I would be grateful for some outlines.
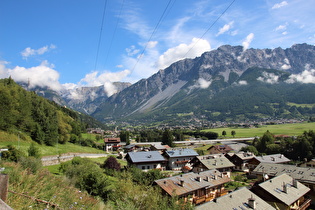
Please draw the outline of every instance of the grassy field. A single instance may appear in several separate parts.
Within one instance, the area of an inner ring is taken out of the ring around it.
[[[40,152],[42,156],[46,156],[59,154],[70,153],[68,152],[77,153],[104,153],[104,151],[89,147],[83,147],[69,143],[65,144],[60,144],[53,146],[48,146],[36,144],[36,147],[40,149]],[[22,133],[16,134],[9,134],[3,131],[0,131],[0,148],[4,148],[11,144],[20,150],[27,154],[27,151],[30,145],[33,141],[28,137]]]
[[[222,134],[222,131],[226,131],[226,134],[225,138],[234,138],[231,134],[232,129],[236,132],[235,138],[248,137],[252,137],[256,136],[261,137],[268,130],[275,135],[279,135],[282,134],[286,135],[295,136],[303,134],[304,131],[315,130],[315,122],[311,123],[297,123],[287,124],[271,125],[267,125],[257,128],[226,128],[208,129],[203,131],[207,131],[216,132],[218,133],[220,138],[224,138],[221,134]]]

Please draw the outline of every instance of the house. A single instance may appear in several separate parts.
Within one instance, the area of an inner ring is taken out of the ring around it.
[[[169,149],[169,146],[167,145],[155,144],[151,144],[150,149],[152,151],[158,151],[162,154],[167,150],[167,146]]]
[[[218,170],[225,175],[226,175],[229,177],[232,170],[235,165],[231,162],[223,155],[205,155],[203,156],[198,156],[194,158],[191,162],[192,167],[194,172],[199,172],[213,169],[217,169]]]
[[[299,165],[301,167],[315,168],[315,159],[311,159],[310,161],[307,161]]]
[[[173,170],[182,170],[182,168],[186,166],[190,167],[189,161],[190,162],[194,157],[198,156],[198,153],[191,149],[172,149],[174,150],[164,151],[166,152],[162,155],[168,160],[168,166],[167,164],[168,169]]]
[[[134,144],[128,144],[130,145],[126,145],[124,148],[124,152],[126,153],[135,151],[139,149],[139,146],[138,146]]]
[[[282,174],[285,173],[300,182],[305,185],[311,189],[311,193],[315,195],[315,168],[308,168],[300,167],[293,165],[280,164],[264,163],[260,163],[251,173],[252,175],[256,175],[259,181],[262,181],[268,178],[271,178]]]
[[[283,154],[271,154],[273,155],[258,156],[254,157],[250,160],[248,161],[248,165],[249,171],[251,171],[255,169],[260,163],[268,163],[281,164],[290,162],[290,159],[286,158]]]
[[[167,162],[163,156],[157,151],[149,151],[147,152],[128,152],[125,158],[126,158],[127,161],[129,166],[134,166],[144,171],[149,171],[147,170],[155,169],[164,170]]]
[[[178,196],[178,198],[182,198],[186,202],[191,202],[196,205],[206,202],[210,201],[216,198],[224,195],[228,193],[224,188],[224,184],[231,181],[230,178],[224,175],[217,170],[210,170],[197,173],[191,172],[175,176],[157,180],[155,180],[155,184],[157,184],[162,189],[164,193],[168,194],[170,196]]]
[[[225,158],[226,157],[235,165],[234,170],[243,171],[249,171],[248,165],[248,161],[249,161],[256,156],[253,153],[249,152],[238,152],[240,153],[235,153],[232,155],[229,153],[225,154]]]
[[[114,151],[118,150],[119,147],[120,149],[120,145],[119,145],[121,141],[120,142],[120,138],[116,138],[110,137],[112,138],[104,138],[105,148],[105,149],[108,153],[108,150],[112,150]]]
[[[225,154],[231,152],[233,150],[230,146],[226,145],[213,145],[207,149],[209,152],[209,154]]]
[[[264,210],[270,210],[275,209],[275,208],[262,199],[245,187],[243,187],[228,194],[218,198],[216,200],[209,202],[203,204],[196,207],[195,209],[198,210],[209,210],[207,209],[216,210],[228,209],[235,210],[243,210],[247,209]]]
[[[296,209],[303,210],[310,206],[311,200],[304,196],[311,190],[309,188],[299,182],[295,179],[286,174],[282,174],[252,187],[251,191],[267,202],[275,208],[280,209],[287,210]]]

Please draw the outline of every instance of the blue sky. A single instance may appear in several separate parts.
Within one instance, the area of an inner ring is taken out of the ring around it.
[[[89,0],[0,0],[0,79],[10,76],[17,81],[30,81],[32,85],[47,86],[57,90],[82,86],[90,86],[103,85],[108,89],[108,95],[114,94],[115,88],[112,83],[117,81],[121,81],[134,83],[143,78],[147,78],[158,71],[183,58],[193,58],[222,45],[241,45],[245,48],[274,48],[279,47],[286,48],[298,43],[315,44],[315,16],[313,11],[315,7],[315,0],[234,0],[169,0]]]

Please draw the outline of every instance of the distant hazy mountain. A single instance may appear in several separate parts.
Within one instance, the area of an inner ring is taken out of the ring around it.
[[[106,99],[100,104],[92,116],[104,122],[111,120],[126,121],[136,123],[151,123],[160,122],[177,124],[203,120],[211,121],[222,120],[238,120],[271,118],[286,118],[307,117],[315,114],[313,106],[315,102],[315,46],[306,44],[298,44],[286,49],[277,48],[273,49],[248,49],[243,52],[243,47],[226,45],[205,53],[194,59],[185,59],[172,64],[167,68],[158,72],[149,78],[141,80]]]

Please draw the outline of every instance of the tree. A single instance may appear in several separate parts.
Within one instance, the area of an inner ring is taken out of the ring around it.
[[[120,135],[121,142],[126,142],[126,145],[129,145],[130,143],[129,137],[130,135],[128,131],[122,131],[121,130]]]
[[[103,166],[103,168],[108,169],[112,169],[118,171],[121,169],[121,165],[120,164],[115,157],[111,156],[105,160]]]
[[[224,136],[226,136],[226,131],[224,129],[222,132],[222,136],[226,137]]]
[[[232,129],[231,134],[233,137],[234,138],[236,134],[237,133],[233,130]]]
[[[173,147],[174,145],[173,140],[173,136],[170,130],[169,129],[165,129],[164,133],[163,131],[162,140],[162,144],[165,145],[169,145],[167,146]]]
[[[40,158],[40,152],[38,148],[36,147],[34,143],[31,143],[31,144],[28,150],[28,156],[38,158]]]

